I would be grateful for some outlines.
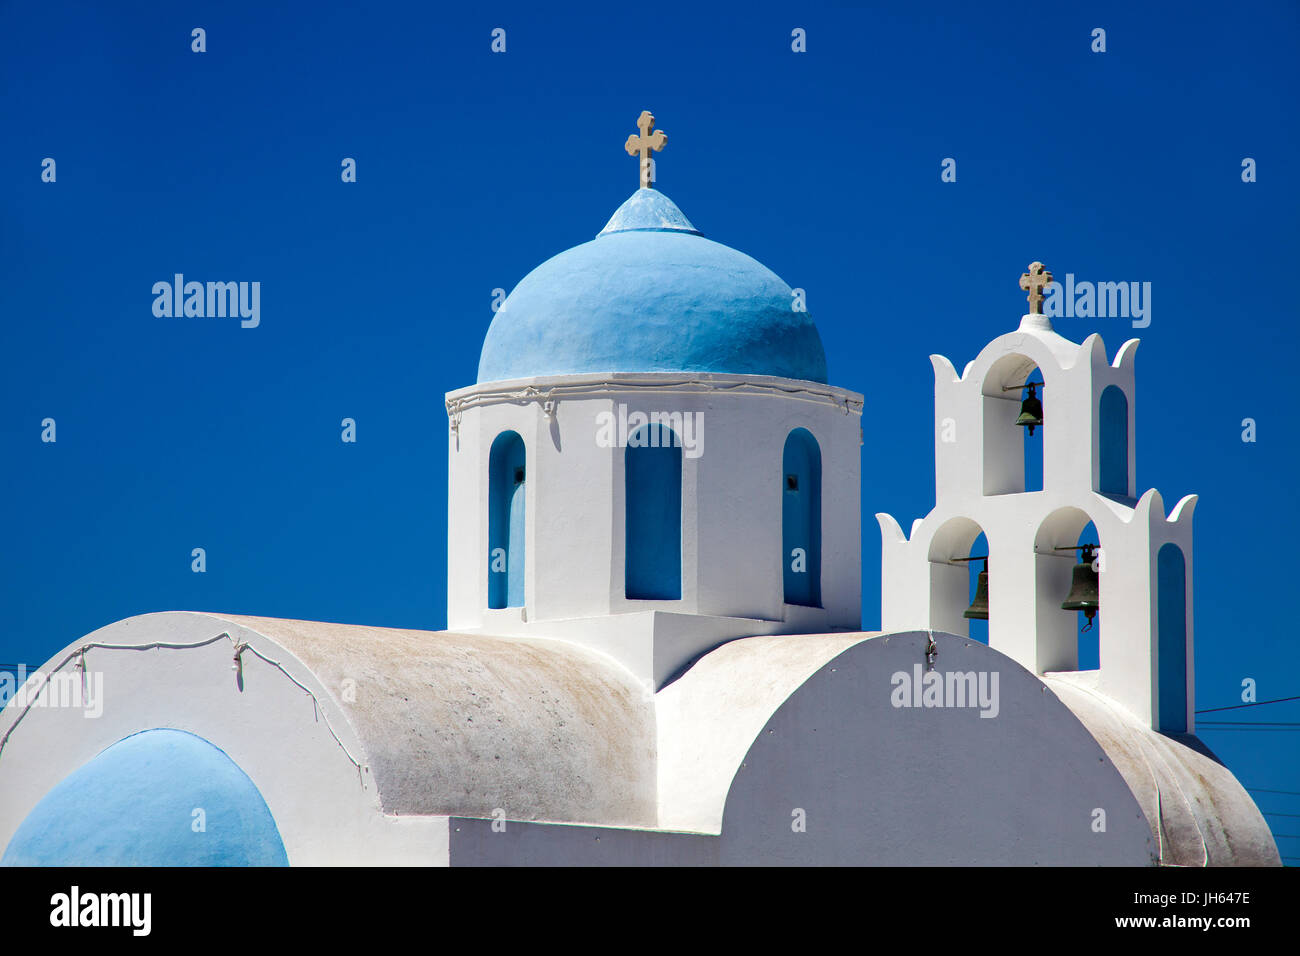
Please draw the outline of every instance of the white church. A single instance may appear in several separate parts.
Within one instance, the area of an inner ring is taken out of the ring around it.
[[[475,383],[448,393],[448,629],[439,633],[176,610],[126,618],[78,639],[49,660],[0,713],[0,851],[4,865],[1280,865],[1272,835],[1245,789],[1193,734],[1192,495],[1167,512],[1159,492],[1136,485],[1134,339],[1110,358],[1098,334],[1076,344],[1057,334],[1040,306],[1052,275],[1038,262],[1020,279],[1030,306],[963,368],[934,355],[936,507],[906,532],[889,514],[877,514],[883,541],[882,631],[861,631],[861,394],[829,383],[824,347],[799,294],[754,258],[704,237],[654,183],[654,153],[667,142],[647,111],[625,147],[640,163],[640,186],[592,240],[555,255],[521,280],[493,318]],[[1098,632],[1100,669],[1080,670],[1080,625]],[[1038,442],[1042,480],[1026,480],[1028,442]]]

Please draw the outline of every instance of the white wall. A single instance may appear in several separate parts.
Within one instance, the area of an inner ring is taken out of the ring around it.
[[[726,638],[755,633],[824,631],[860,628],[860,395],[832,387],[774,377],[661,373],[640,375],[562,376],[480,385],[448,393],[448,407],[457,426],[449,437],[448,627],[452,630],[539,634],[588,641],[592,629],[578,622],[603,616],[646,612],[699,617],[698,640],[691,642],[691,618],[670,617],[672,639],[684,660]],[[616,413],[621,403],[628,411],[698,413],[702,416],[700,454],[693,458],[683,448],[682,597],[676,601],[628,600],[624,595],[624,449],[597,444],[598,414]],[[782,565],[782,454],[790,430],[805,427],[818,439],[822,457],[822,610],[784,605]],[[525,608],[487,610],[487,492],[489,452],[493,439],[505,429],[519,432],[527,447]],[[644,640],[638,627],[628,640]]]
[[[119,740],[145,729],[174,728],[198,735],[224,751],[254,782],[274,818],[291,865],[446,865],[448,852],[447,817],[393,817],[382,813],[375,783],[357,770],[327,728],[322,714],[349,752],[364,765],[367,757],[344,711],[306,666],[273,641],[242,627],[199,613],[165,612],[126,619],[93,632],[50,659],[56,663],[83,644],[200,643],[224,631],[276,661],[315,695],[315,702],[290,678],[249,652],[242,654],[244,689],[238,688],[232,667],[233,641],[224,639],[197,648],[90,649],[86,654],[87,672],[101,674],[104,698],[101,717],[91,718],[80,708],[29,708],[0,753],[0,848],[4,847],[36,804],[64,777]],[[0,737],[13,725],[20,709],[9,705],[0,715]]]
[[[1089,520],[1095,524],[1104,554],[1101,587],[1100,687],[1152,727],[1158,722],[1158,626],[1154,587],[1156,553],[1167,540],[1179,543],[1187,563],[1188,729],[1193,727],[1191,575],[1193,495],[1186,498],[1166,520],[1162,497],[1153,490],[1136,499],[1135,339],[1123,344],[1112,363],[1098,334],[1077,345],[1056,334],[1044,316],[1026,315],[1017,331],[993,339],[959,376],[946,357],[931,356],[935,372],[936,506],[905,535],[892,516],[877,514],[882,530],[882,630],[932,626],[965,635],[969,629],[953,597],[966,591],[946,561],[968,554],[969,540],[952,534],[955,522],[974,521],[985,534],[989,545],[989,644],[1037,673],[1077,669],[1077,615],[1059,609],[1070,583],[1073,560],[1048,554],[1056,547],[1073,546]],[[1128,400],[1128,497],[1099,494],[1100,423],[1098,409],[1101,393],[1111,384],[1122,388]],[[1024,492],[1020,429],[1013,427],[1021,393],[1002,391],[1002,386],[1020,384],[1035,366],[1044,378],[1043,491]]]

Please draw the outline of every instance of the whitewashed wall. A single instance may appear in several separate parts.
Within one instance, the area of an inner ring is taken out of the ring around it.
[[[448,629],[567,636],[611,652],[610,636],[620,625],[607,621],[592,629],[589,618],[654,612],[654,626],[630,626],[627,641],[671,640],[679,663],[729,637],[774,632],[800,633],[860,628],[860,394],[813,383],[763,376],[661,374],[562,376],[486,384],[448,393],[454,427],[449,436]],[[596,440],[600,412],[616,412],[620,403],[629,411],[703,413],[700,456],[683,455],[682,598],[676,601],[628,600],[624,595],[624,448],[600,447]],[[782,458],[786,437],[793,428],[807,428],[818,440],[822,458],[822,609],[789,606],[783,602],[782,545]],[[527,447],[525,608],[487,609],[489,450],[496,436],[507,429],[519,432]],[[656,654],[621,653],[611,650],[643,677],[663,677],[671,668],[661,656],[648,675],[636,661],[653,659]]]

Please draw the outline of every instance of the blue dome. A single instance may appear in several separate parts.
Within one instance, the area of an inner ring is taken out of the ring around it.
[[[113,745],[63,779],[33,809],[10,840],[0,866],[288,866],[287,856],[271,812],[254,784],[223,751],[196,735],[172,729],[154,729],[130,736]],[[203,827],[196,829],[198,809],[202,810]]]
[[[654,189],[641,188],[620,207],[596,239],[556,255],[529,273],[506,299],[487,332],[479,364],[478,383],[536,376],[584,373],[681,371],[769,375],[826,383],[826,354],[809,314],[793,310],[793,290],[766,267],[747,255],[701,236],[672,201]]]

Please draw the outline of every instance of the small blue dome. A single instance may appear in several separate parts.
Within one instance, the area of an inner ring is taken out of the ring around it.
[[[745,254],[703,237],[670,199],[652,188],[641,188],[619,208],[596,239],[556,255],[529,273],[506,299],[487,332],[479,364],[478,383],[537,376],[584,373],[681,371],[768,375],[826,383],[826,359],[820,337],[808,313],[793,310],[793,290],[765,266]]]
[[[9,841],[0,866],[288,866],[287,855],[271,812],[253,782],[223,751],[201,737],[178,730],[161,728],[138,733],[119,741],[64,778],[32,810]]]

